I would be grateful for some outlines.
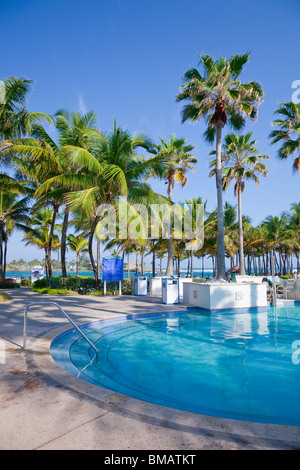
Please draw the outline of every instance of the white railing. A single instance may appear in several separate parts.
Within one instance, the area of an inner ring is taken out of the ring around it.
[[[26,306],[24,314],[24,320],[23,341],[23,349],[27,348],[26,347],[27,337],[27,322],[28,312],[29,308],[30,308],[35,305],[53,305],[57,307],[62,313],[70,322],[80,334],[90,345],[98,354],[98,351],[94,345],[87,337],[78,326],[69,316],[62,308],[60,305],[55,302],[32,302]]]

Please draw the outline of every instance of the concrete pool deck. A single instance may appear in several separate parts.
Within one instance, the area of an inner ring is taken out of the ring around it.
[[[13,300],[0,304],[0,450],[137,450],[176,451],[231,449],[300,449],[300,428],[244,422],[217,418],[178,411],[144,402],[97,387],[75,378],[64,371],[55,363],[49,353],[50,342],[56,335],[72,326],[59,311],[49,306],[29,309],[26,352],[22,350],[23,338],[23,323],[25,306],[34,301],[54,301],[60,304],[78,325],[92,321],[130,314],[152,313],[162,311],[176,311],[184,309],[183,305],[163,305],[157,297],[144,297],[48,296],[36,294],[25,288],[8,291]]]

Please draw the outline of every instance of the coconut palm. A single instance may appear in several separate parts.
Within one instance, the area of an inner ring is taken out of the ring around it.
[[[28,203],[29,198],[25,196],[26,190],[23,185],[13,180],[10,176],[2,174],[0,177],[0,279],[5,278],[6,264],[6,258],[8,237],[11,233],[14,227],[18,228],[22,230],[24,224],[30,220],[28,214],[29,210]],[[3,248],[3,243],[4,245],[4,251]]]
[[[64,206],[64,215],[62,227],[61,244],[61,253],[62,273],[63,277],[67,275],[66,266],[66,241],[69,217],[69,209],[66,203],[65,196],[70,188],[74,189],[73,180],[73,175],[81,169],[83,165],[73,164],[69,156],[69,152],[64,150],[67,146],[74,145],[86,149],[90,146],[97,133],[94,129],[96,122],[96,117],[94,113],[88,113],[84,116],[79,113],[70,113],[64,110],[60,110],[55,113],[54,120],[55,126],[58,133],[58,141],[57,143],[52,139],[47,131],[40,125],[34,125],[32,129],[32,139],[23,139],[12,147],[14,154],[13,160],[19,172],[23,174],[26,178],[30,177],[35,184],[36,191],[34,195],[37,199],[36,203],[34,207],[38,210],[45,204],[51,204],[53,208],[53,221],[49,239],[48,256],[48,272],[50,277],[52,276],[51,259],[51,247],[53,236],[53,229],[60,207]],[[68,189],[55,182],[55,176],[64,175],[65,183],[68,178],[69,184]]]
[[[194,197],[189,199],[184,202],[183,206],[188,223],[185,225],[189,225],[189,230],[185,231],[185,236],[187,244],[187,249],[189,253],[190,267],[191,277],[193,277],[194,257],[194,252],[200,249],[199,245],[201,245],[204,241],[204,234],[202,228],[204,228],[204,219],[206,208],[207,201],[204,202],[201,197],[195,198]],[[177,254],[178,252],[178,248],[183,245],[177,244]],[[179,258],[178,261],[179,264]]]
[[[112,206],[117,203],[120,197],[128,198],[128,203],[160,202],[165,199],[152,191],[150,185],[141,181],[144,176],[150,171],[156,163],[137,153],[138,149],[151,150],[151,142],[144,136],[140,134],[132,134],[118,127],[114,121],[114,129],[110,134],[104,137],[99,134],[94,136],[93,146],[91,151],[79,147],[68,145],[63,147],[70,157],[73,164],[81,165],[81,171],[76,174],[68,174],[60,175],[52,179],[52,183],[59,184],[69,190],[67,197],[68,204],[71,210],[81,215],[82,223],[89,221],[89,253],[96,282],[100,280],[93,254],[93,241],[95,232],[102,216],[99,212],[99,207],[106,204]],[[78,190],[70,191],[71,185]],[[129,204],[125,204],[126,211]]]
[[[296,152],[296,157],[293,163],[293,170],[299,173],[300,171],[300,103],[297,104],[292,102],[281,103],[279,107],[274,113],[280,115],[280,119],[273,121],[273,126],[277,126],[278,128],[270,133],[271,143],[275,144],[279,142],[282,144],[278,152],[279,158],[284,159],[294,155]]]
[[[16,139],[31,133],[32,125],[36,124],[42,121],[50,123],[52,122],[52,118],[48,114],[37,112],[29,113],[26,107],[27,101],[27,97],[31,89],[32,81],[27,79],[10,76],[4,82],[3,96],[1,96],[0,105],[0,155],[2,161],[7,161],[9,158],[9,150],[11,146],[11,140]]]
[[[276,250],[278,251],[279,255],[284,245],[291,243],[291,234],[288,228],[288,217],[283,213],[280,217],[276,216],[270,216],[266,217],[262,225],[265,230],[265,240],[271,253],[270,266],[276,268],[276,262],[277,264],[278,272],[281,272],[280,267],[276,257]],[[255,245],[260,240],[258,240],[252,244]]]
[[[241,83],[240,78],[244,65],[249,61],[249,54],[236,54],[228,60],[222,57],[216,61],[208,55],[201,55],[199,63],[203,70],[202,75],[197,69],[193,68],[187,71],[184,76],[184,83],[181,88],[181,92],[177,97],[177,101],[189,101],[182,109],[182,121],[190,120],[197,121],[202,117],[206,120],[207,126],[205,133],[205,139],[211,143],[216,139],[216,179],[218,210],[218,254],[217,258],[219,279],[225,279],[225,256],[223,210],[222,189],[222,163],[221,159],[222,129],[227,122],[234,129],[240,130],[244,127],[246,116],[253,120],[257,117],[257,108],[263,98],[263,91],[261,85],[257,82]]]
[[[149,173],[148,177],[158,177],[164,180],[167,186],[167,192],[169,201],[172,203],[174,186],[177,181],[183,188],[187,183],[188,179],[186,174],[189,169],[194,170],[194,166],[198,161],[192,154],[194,147],[191,145],[186,144],[185,139],[178,139],[173,133],[169,143],[160,138],[161,143],[156,146],[156,154],[153,160],[161,162],[157,172],[154,171]],[[172,221],[170,221],[168,252],[168,259],[166,272],[166,276],[173,276],[173,248],[172,225]]]
[[[259,179],[258,175],[267,176],[267,168],[262,161],[270,158],[266,155],[258,154],[257,141],[252,139],[252,132],[238,135],[231,133],[225,136],[223,148],[223,165],[227,164],[223,169],[223,189],[226,191],[233,180],[235,182],[234,189],[234,194],[238,199],[239,244],[239,260],[240,274],[245,275],[244,247],[243,240],[242,207],[242,194],[245,188],[245,180],[253,180],[258,187]],[[209,176],[215,175],[215,161],[211,161],[211,165],[213,168]],[[210,153],[215,155],[215,152]]]
[[[30,219],[29,223],[24,236],[25,245],[34,245],[39,249],[43,249],[45,253],[45,262],[46,274],[49,278],[49,274],[48,270],[49,266],[48,260],[49,256],[49,240],[52,236],[52,247],[56,246],[59,242],[58,236],[55,233],[51,233],[53,224],[53,209],[47,208],[49,207],[44,207],[33,215]]]
[[[79,272],[79,258],[81,253],[88,252],[88,243],[86,239],[84,237],[80,236],[75,236],[74,234],[70,234],[67,238],[67,244],[70,248],[72,250],[76,252],[76,273],[78,276]]]

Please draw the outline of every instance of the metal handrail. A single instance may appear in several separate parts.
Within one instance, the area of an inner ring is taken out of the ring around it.
[[[87,337],[82,331],[68,315],[62,308],[60,305],[55,302],[32,302],[26,306],[24,316],[24,321],[23,342],[23,349],[27,348],[26,347],[27,335],[27,320],[28,312],[29,308],[33,306],[34,305],[55,305],[63,314],[70,322],[75,328],[97,353],[98,353],[98,351],[94,345]]]

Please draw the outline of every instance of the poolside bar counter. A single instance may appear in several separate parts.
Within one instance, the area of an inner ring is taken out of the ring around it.
[[[192,283],[183,283],[183,304],[197,307],[209,310],[238,309],[245,308],[264,307],[268,307],[267,296],[267,289],[265,284],[257,283],[245,283],[241,284],[233,283],[202,283],[192,282]]]

